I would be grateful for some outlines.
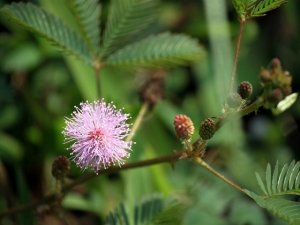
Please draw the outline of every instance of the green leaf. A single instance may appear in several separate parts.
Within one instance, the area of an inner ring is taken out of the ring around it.
[[[276,216],[282,219],[287,222],[291,225],[299,225],[300,223],[300,203],[276,197],[271,197],[259,196],[252,192],[248,191],[247,190],[247,194],[253,199],[254,199],[257,204],[261,207],[266,209],[275,216]]]
[[[300,162],[295,163],[295,161],[293,161],[289,164],[285,164],[278,175],[279,170],[279,166],[277,161],[274,171],[272,176],[271,166],[268,164],[266,171],[266,182],[264,183],[258,173],[256,173],[257,181],[261,189],[265,195],[269,197],[273,196],[284,195],[300,195],[299,183],[300,173]]]
[[[279,7],[286,2],[288,1],[286,0],[260,0],[251,11],[250,15],[248,16],[253,17],[263,16],[267,14],[264,14],[270,11]]]
[[[278,172],[279,168],[279,163],[277,160],[276,165],[273,173],[272,182],[272,192],[275,193],[276,193],[277,189]]]
[[[133,221],[135,225],[180,225],[182,222],[184,214],[187,208],[187,204],[181,200],[173,199],[167,201],[158,196],[153,196],[145,200],[139,204],[135,206],[133,211],[132,220],[128,212],[125,208],[124,204],[120,204],[120,206],[115,209],[114,212],[110,213],[106,220],[105,225],[129,225],[129,221]]]
[[[100,45],[100,16],[101,8],[99,4],[98,5],[98,0],[68,0],[69,3],[71,7],[71,9],[76,18],[79,25],[80,29],[87,44],[92,52],[96,52],[99,51]]]
[[[281,101],[278,103],[276,108],[271,110],[273,111],[272,112],[276,115],[277,115],[285,111],[293,105],[296,101],[298,97],[298,93],[295,93],[291,94],[287,96]]]
[[[89,52],[87,47],[82,39],[74,32],[68,27],[58,18],[37,6],[33,4],[29,3],[13,3],[10,5],[4,6],[1,10],[1,14],[3,14],[8,18],[12,20],[20,25],[25,28],[39,34],[58,47],[62,50],[68,53],[79,57],[88,63],[92,63],[92,58]]]
[[[111,2],[107,23],[105,31],[101,54],[103,58],[107,57],[108,55],[127,44],[131,42],[137,36],[143,33],[154,21],[156,17],[158,5],[158,0],[115,0]]]
[[[272,180],[271,175],[272,177],[271,166],[268,162],[266,173],[266,184],[268,192],[269,193],[271,194],[272,193],[271,188],[271,184]]]
[[[151,36],[134,44],[129,45],[109,56],[105,62],[105,64],[112,66],[125,66],[130,67],[134,66],[145,67],[163,67],[172,65],[189,63],[190,62],[200,60],[204,57],[205,53],[203,49],[197,42],[197,41],[185,35],[181,34],[176,34],[164,33],[157,35]]]
[[[252,9],[254,6],[254,4],[259,0],[232,0],[232,3],[237,13],[240,18],[245,17],[248,11]]]
[[[259,174],[257,173],[255,173],[257,180],[259,186],[266,196],[267,194],[268,196],[268,193],[262,180]]]

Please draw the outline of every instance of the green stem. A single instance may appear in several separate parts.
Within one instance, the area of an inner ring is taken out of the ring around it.
[[[245,194],[246,194],[245,190],[227,178],[223,175],[218,172],[205,162],[203,159],[199,158],[195,158],[195,162],[201,166],[203,167],[214,175],[216,176],[225,182],[239,191]]]
[[[252,103],[244,108],[242,108],[242,109],[238,111],[239,116],[241,117],[246,115],[257,110],[262,106],[263,106],[264,102],[264,99],[262,97],[258,97],[257,100]]]
[[[234,56],[234,60],[232,70],[229,86],[228,94],[231,94],[233,92],[233,88],[236,77],[237,66],[239,57],[241,44],[243,33],[244,27],[246,20],[242,19],[241,21],[240,19],[240,25],[239,32],[236,44]]]
[[[128,136],[127,135],[126,141],[131,141],[134,136],[136,133],[138,129],[141,125],[144,118],[144,117],[148,111],[149,107],[149,104],[146,102],[143,103],[143,104],[133,125],[131,131]]]

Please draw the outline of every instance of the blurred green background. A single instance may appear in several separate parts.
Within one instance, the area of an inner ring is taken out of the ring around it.
[[[68,116],[81,101],[96,99],[96,89],[92,70],[81,62],[69,56],[64,55],[42,39],[1,18],[0,23],[0,145],[0,211],[20,203],[28,202],[54,190],[55,180],[51,176],[51,163],[57,155],[70,155],[61,133],[64,126],[64,118]],[[157,104],[145,120],[134,140],[135,144],[129,161],[136,161],[166,154],[181,148],[181,143],[176,139],[172,125],[174,116],[179,113],[183,113],[191,117],[197,130],[202,119],[219,114],[222,106],[231,68],[234,42],[238,31],[238,24],[235,13],[230,1],[216,0],[164,0],[161,4],[161,10],[155,31],[170,30],[176,33],[185,33],[197,38],[207,51],[207,58],[198,64],[167,70],[165,98]],[[106,215],[123,200],[130,206],[144,197],[159,192],[166,197],[178,194],[188,195],[192,200],[192,204],[185,216],[184,224],[189,225],[251,225],[284,224],[266,213],[251,201],[210,174],[189,161],[177,162],[173,170],[169,164],[140,169],[100,177],[77,187],[67,195],[62,204],[67,210],[67,216],[73,224],[102,224]],[[289,110],[278,116],[274,116],[270,111],[262,110],[247,116],[241,120],[226,124],[209,144],[205,159],[213,166],[244,187],[257,191],[254,171],[262,172],[269,161],[273,166],[278,159],[282,163],[300,159],[299,148],[300,133],[298,127],[300,116],[300,104],[298,100]],[[260,86],[258,76],[260,69],[267,66],[273,57],[279,57],[285,69],[293,75],[293,90],[297,92],[300,85],[299,73],[300,69],[299,57],[300,53],[300,1],[289,1],[287,4],[263,17],[251,21],[246,25],[238,69],[238,81],[248,80],[254,85],[254,95],[260,94]],[[137,70],[127,70],[105,69],[101,75],[101,85],[103,96],[107,101],[114,101],[117,107],[122,107],[135,118],[140,106],[137,88],[142,79]],[[64,224],[52,213],[40,207],[37,213],[24,213],[16,218],[3,220],[4,224]],[[63,0],[37,0],[32,1],[64,19],[67,24],[72,26],[71,16]],[[102,26],[104,26],[109,0],[101,1],[103,5]],[[70,180],[83,173],[72,164]],[[1,6],[12,2],[1,0]]]

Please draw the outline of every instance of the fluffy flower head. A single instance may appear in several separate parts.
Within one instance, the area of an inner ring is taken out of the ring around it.
[[[75,107],[75,110],[72,114],[71,118],[66,118],[66,126],[63,132],[66,142],[72,142],[70,149],[76,164],[83,169],[90,167],[94,169],[96,173],[99,169],[103,168],[105,169],[111,165],[120,165],[124,164],[124,158],[128,158],[130,154],[130,150],[132,145],[132,141],[125,141],[124,138],[129,134],[130,130],[129,126],[126,122],[129,116],[116,108],[112,103],[107,103],[103,100],[96,101],[92,103],[87,102],[81,103],[79,107]]]

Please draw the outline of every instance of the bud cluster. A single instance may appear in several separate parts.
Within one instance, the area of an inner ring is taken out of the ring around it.
[[[272,61],[269,69],[262,69],[260,73],[260,77],[261,83],[264,89],[264,93],[263,94],[265,101],[264,107],[266,108],[270,108],[274,107],[283,99],[287,96],[292,93],[292,77],[289,73],[288,71],[284,71],[282,68],[280,60],[278,58],[274,58]]]

